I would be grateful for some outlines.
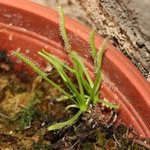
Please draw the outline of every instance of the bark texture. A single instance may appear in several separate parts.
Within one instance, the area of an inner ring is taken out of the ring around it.
[[[113,42],[124,54],[128,56],[131,61],[136,65],[138,69],[142,72],[144,76],[148,78],[149,77],[150,69],[150,55],[149,38],[142,33],[139,27],[135,18],[133,18],[132,13],[128,8],[123,1],[119,0],[80,0],[79,5],[83,8],[90,18],[91,23],[95,26],[102,35],[107,35],[111,38]]]

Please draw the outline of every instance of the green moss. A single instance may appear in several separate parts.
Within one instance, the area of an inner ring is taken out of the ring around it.
[[[94,146],[92,142],[86,141],[82,143],[83,150],[94,150]]]
[[[96,139],[96,143],[102,147],[104,148],[106,144],[106,139],[105,134],[100,131],[101,130],[97,130],[95,131]]]
[[[40,143],[36,143],[32,145],[31,148],[33,150],[53,150],[52,146],[49,144]]]

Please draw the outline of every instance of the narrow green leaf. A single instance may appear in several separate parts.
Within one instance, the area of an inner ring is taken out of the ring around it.
[[[73,100],[68,93],[64,90],[58,85],[53,82],[53,81],[48,78],[47,77],[45,73],[38,67],[37,68],[37,64],[36,66],[32,61],[27,58],[25,57],[27,56],[23,56],[25,55],[18,53],[20,52],[13,52],[12,54],[14,55],[21,60],[27,64],[36,72],[45,80],[52,85],[62,92],[63,94],[67,96],[71,99]]]
[[[94,60],[96,56],[96,49],[94,41],[94,38],[96,30],[94,28],[90,35],[90,44],[91,50],[91,54],[93,58]]]
[[[66,126],[72,125],[79,117],[83,112],[82,110],[79,110],[72,118],[67,121],[61,123],[57,123],[53,125],[52,124],[49,128],[48,126],[48,131],[60,129],[64,128]]]
[[[93,83],[92,82],[94,81],[92,81],[90,76],[87,71],[86,70],[86,69],[82,60],[79,55],[75,52],[71,52],[73,53],[70,53],[70,55],[72,58],[73,59],[77,62],[75,63],[78,63],[78,67],[79,69],[78,74],[79,74],[81,79],[82,85],[83,86],[85,91],[90,95],[92,90]],[[89,78],[89,82],[88,83],[86,79],[85,79],[85,75],[88,79]],[[84,71],[84,75],[83,73]],[[89,77],[87,76],[89,75]],[[76,57],[77,56],[79,57]]]
[[[104,106],[109,108],[112,109],[119,109],[119,105],[108,101],[107,99],[101,99],[100,101]]]
[[[81,96],[85,102],[84,91],[82,83],[80,76],[83,76],[83,71],[80,65],[76,60],[77,59],[72,58],[73,66],[74,64],[75,73],[78,83],[79,88],[81,95]]]
[[[61,95],[57,100],[59,102],[64,101],[69,99],[69,97],[65,95]],[[75,96],[70,95],[70,97],[74,98],[73,97]]]
[[[100,102],[99,96],[100,98],[100,92],[98,90],[97,92],[93,98],[92,102],[94,103],[92,104],[95,104],[99,102]]]
[[[96,59],[96,78],[94,82],[94,86],[92,91],[90,101],[93,101],[94,100],[94,96],[97,92],[99,89],[101,85],[102,80],[101,71],[102,57],[106,46],[107,40],[106,38],[103,43],[102,44],[102,45],[99,50],[96,57],[97,61]]]
[[[46,55],[41,52],[38,52],[38,54],[44,58],[49,62],[52,63],[52,64],[56,69],[59,73],[62,78],[72,93],[73,94],[75,94],[76,102],[78,102],[78,105],[82,105],[82,100],[81,100],[82,98],[80,94],[76,88],[76,87],[72,82],[70,78],[68,76],[63,69],[63,68],[59,63],[59,61],[57,61],[53,58],[56,57],[50,54],[49,55],[49,56]]]
[[[96,59],[95,63],[96,61],[96,66],[94,67],[98,69],[94,71],[97,72],[95,73],[99,72],[100,69],[101,71],[102,60],[103,54],[105,50],[108,40],[108,38],[105,38],[103,42],[102,43],[102,44],[99,49],[97,53],[95,60]]]
[[[75,73],[74,69],[69,66],[59,58],[55,57],[52,58],[56,60],[54,61],[58,61],[59,63],[60,64],[71,73],[74,74],[75,74]],[[41,52],[51,58],[53,55],[49,53],[42,49],[42,51],[37,53],[41,53]]]
[[[60,17],[60,29],[61,35],[64,41],[66,49],[68,52],[71,50],[71,46],[68,38],[67,33],[65,26],[64,12],[62,7],[60,5],[59,9]]]
[[[89,82],[90,86],[93,87],[93,82],[90,75],[85,66],[82,59],[75,51],[71,51],[70,54],[71,57],[75,59],[77,60],[75,61],[78,61],[81,66],[84,73],[86,77],[88,82]]]
[[[89,85],[89,81],[88,83],[87,80],[83,77],[85,76],[80,76],[84,89],[87,93],[88,94],[90,95],[92,90],[92,88],[90,84]]]
[[[72,105],[68,105],[66,108],[66,110],[70,109],[71,108],[79,108],[80,109],[77,105],[73,104]]]
[[[64,12],[62,7],[60,7],[60,30],[62,38],[64,42],[66,51],[71,58],[72,60],[73,68],[72,68],[65,62],[56,56],[53,55],[49,53],[44,50],[38,52],[39,55],[52,64],[60,75],[63,80],[70,91],[69,93],[67,92],[58,85],[48,78],[45,72],[43,71],[30,60],[24,56],[24,55],[17,52],[12,53],[23,61],[36,71],[39,75],[49,83],[55,87],[59,90],[65,95],[58,100],[63,100],[67,99],[72,100],[73,104],[68,105],[65,109],[74,108],[78,108],[79,110],[74,116],[67,121],[61,123],[57,123],[53,125],[51,125],[48,129],[49,131],[53,130],[60,129],[66,126],[71,125],[76,121],[83,112],[87,111],[90,102],[96,103],[100,101],[103,105],[112,109],[118,109],[119,106],[106,100],[107,99],[101,100],[100,97],[100,93],[99,89],[101,85],[102,81],[101,68],[102,63],[102,59],[105,47],[106,47],[107,40],[106,38],[97,52],[94,41],[95,31],[95,30],[92,31],[90,35],[91,56],[93,57],[95,70],[95,81],[93,82],[88,70],[85,65],[83,59],[74,51],[72,51],[69,39],[68,40],[67,32],[65,26]],[[73,83],[71,79],[65,71],[67,71],[66,70],[73,75],[74,75],[78,83],[78,87]]]

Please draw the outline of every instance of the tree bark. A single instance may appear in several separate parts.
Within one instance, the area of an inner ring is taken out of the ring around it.
[[[132,13],[122,0],[78,0],[78,5],[82,7],[86,13],[86,14],[89,18],[90,23],[98,30],[101,35],[105,36],[109,36],[112,40],[113,44],[116,46],[133,62],[146,78],[149,78],[150,70],[150,42],[149,44],[150,39],[142,33],[139,27],[135,18],[133,18]]]

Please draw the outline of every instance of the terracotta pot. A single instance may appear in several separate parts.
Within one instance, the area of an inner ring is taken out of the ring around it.
[[[55,55],[57,55],[63,59],[68,59],[67,56],[63,50],[64,46],[60,35],[59,28],[59,22],[58,15],[55,11],[33,3],[28,1],[22,0],[0,0],[0,50],[4,50],[8,52],[8,53],[12,50],[20,49],[22,53],[24,53],[40,64],[43,68],[45,64],[39,56],[37,58],[37,51],[43,48]],[[118,102],[116,103],[120,104],[119,114],[126,125],[130,125],[134,127],[141,135],[145,136],[150,137],[150,85],[132,63],[119,51],[112,45],[108,43],[107,49],[104,56],[103,65],[103,71],[104,81],[101,89],[103,94],[108,100]],[[91,30],[77,22],[73,20],[66,16],[66,26],[71,44],[74,50],[81,54],[87,61],[87,65],[92,74],[92,66],[91,59],[89,55],[89,35]],[[103,39],[101,36],[97,35],[95,39],[96,47],[99,47]]]

